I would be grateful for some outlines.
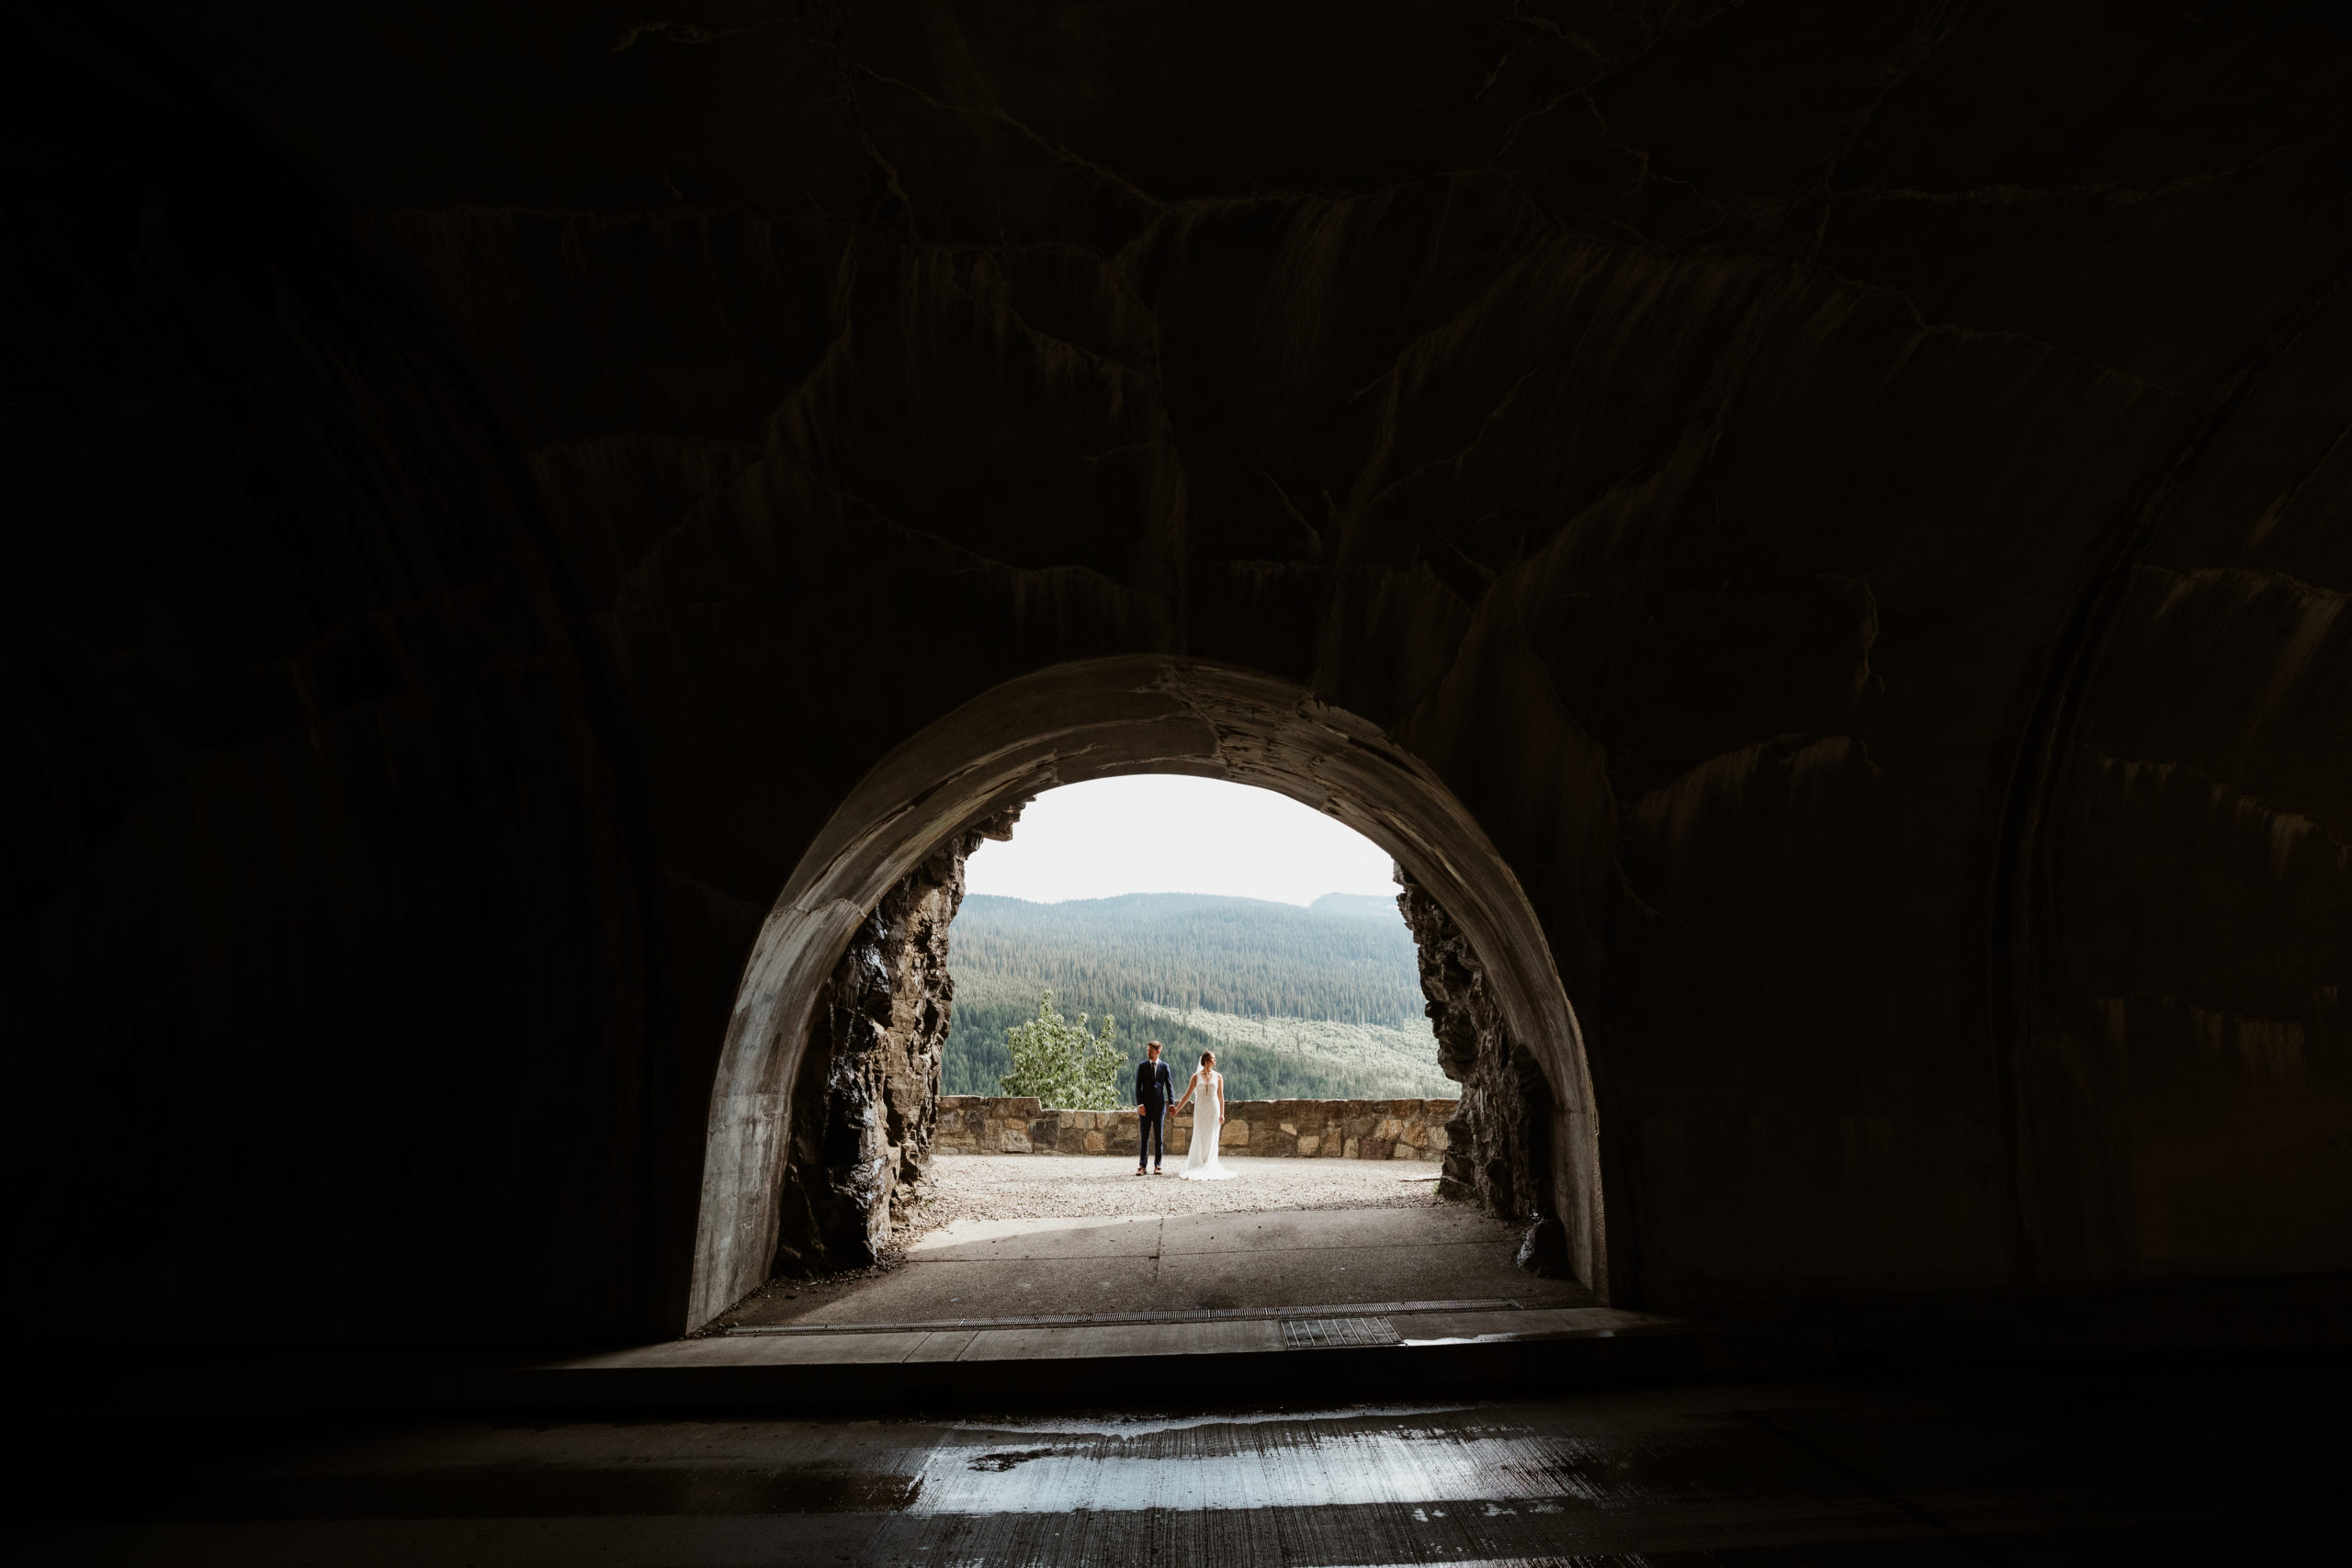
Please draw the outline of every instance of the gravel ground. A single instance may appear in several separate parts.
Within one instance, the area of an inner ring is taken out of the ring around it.
[[[1238,1173],[1232,1179],[1208,1182],[1181,1180],[1173,1174],[1138,1179],[1123,1156],[943,1156],[933,1158],[912,1211],[912,1223],[895,1238],[899,1243],[961,1219],[1072,1218],[1317,1209],[1422,1208],[1433,1205],[1437,1166],[1414,1162],[1226,1156],[1223,1163]]]

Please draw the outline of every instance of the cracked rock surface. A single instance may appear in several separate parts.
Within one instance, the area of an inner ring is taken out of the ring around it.
[[[778,1276],[822,1275],[872,1267],[889,1250],[895,1227],[908,1220],[907,1197],[930,1160],[938,1114],[944,1048],[952,1021],[954,985],[949,967],[950,926],[964,894],[966,858],[986,840],[1008,838],[1013,813],[962,835],[932,855],[893,886],[854,934],[841,961],[820,987],[791,1101],[791,1145],[786,1156],[774,1268]]]

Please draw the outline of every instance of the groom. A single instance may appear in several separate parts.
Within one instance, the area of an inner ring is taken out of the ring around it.
[[[1154,1174],[1159,1174],[1164,1148],[1166,1117],[1173,1097],[1171,1070],[1161,1059],[1161,1043],[1153,1040],[1147,1045],[1147,1059],[1136,1067],[1136,1095],[1141,1123],[1138,1150],[1138,1175],[1144,1174],[1147,1157]]]

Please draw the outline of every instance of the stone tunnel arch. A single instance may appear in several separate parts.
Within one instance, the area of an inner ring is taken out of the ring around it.
[[[790,1124],[789,1098],[819,990],[860,922],[893,886],[950,838],[1048,787],[1147,771],[1213,777],[1272,789],[1331,815],[1380,846],[1450,915],[1478,957],[1503,1024],[1542,1068],[1551,1092],[1551,1181],[1572,1272],[1605,1301],[1609,1287],[1597,1121],[1581,1032],[1537,916],[1515,874],[1467,810],[1434,773],[1363,719],[1323,703],[1296,684],[1233,667],[1158,655],[1065,663],[984,693],[897,747],[853,789],[797,864],[762,927],[740,985],[711,1096],[688,1317],[690,1328],[707,1324],[768,1278]]]

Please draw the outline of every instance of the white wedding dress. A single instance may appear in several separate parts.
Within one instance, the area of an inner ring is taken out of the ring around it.
[[[1224,1111],[1221,1074],[1206,1070],[1197,1075],[1193,1089],[1193,1122],[1189,1152],[1179,1175],[1183,1179],[1208,1180],[1233,1179],[1238,1173],[1223,1166],[1218,1147]]]

